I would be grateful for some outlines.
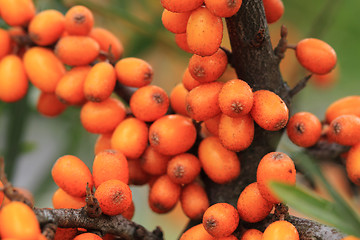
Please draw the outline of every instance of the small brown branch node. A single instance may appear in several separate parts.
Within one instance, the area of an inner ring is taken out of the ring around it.
[[[281,27],[280,33],[281,37],[276,48],[274,50],[275,55],[278,57],[279,61],[279,62],[285,57],[285,53],[287,49],[288,44],[287,43],[287,38],[288,32],[287,28],[283,25]]]
[[[95,218],[99,217],[102,213],[98,200],[94,197],[94,195],[92,191],[87,184],[86,191],[86,199],[85,197],[86,204],[83,209],[90,218]]]
[[[250,46],[252,47],[259,48],[263,43],[265,39],[265,28],[261,27],[258,32],[257,32],[255,36],[249,43]]]
[[[297,83],[297,84],[294,88],[289,91],[289,97],[291,98],[293,97],[298,93],[304,88],[305,88],[306,85],[309,80],[312,76],[312,74],[309,74],[309,75],[305,77]]]
[[[289,211],[288,213],[289,207],[282,203],[280,203],[275,206],[275,210],[274,215],[273,215],[276,220],[284,220],[289,217]]]

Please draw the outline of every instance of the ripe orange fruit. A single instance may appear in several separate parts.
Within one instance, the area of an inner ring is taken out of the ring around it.
[[[279,20],[282,16],[284,12],[284,6],[282,0],[263,0],[264,9],[265,11],[266,19],[268,23],[269,24],[273,23]]]
[[[215,238],[207,232],[204,228],[203,224],[199,224],[187,230],[181,235],[180,240],[215,240]]]
[[[57,189],[53,195],[52,200],[53,207],[56,209],[65,208],[79,209],[85,206],[86,204],[85,199],[83,196],[82,198],[78,197],[74,197],[70,195],[60,188],[58,190]]]
[[[206,6],[209,10],[211,12],[215,15],[219,17],[230,17],[237,13],[240,8],[242,4],[242,0],[206,0],[204,1]]]
[[[354,115],[343,115],[334,119],[330,124],[327,134],[328,139],[342,145],[349,146],[356,145],[354,144],[360,143],[360,117],[358,117]]]
[[[181,191],[180,200],[181,206],[186,216],[190,218],[191,219],[202,219],[204,212],[208,209],[209,205],[209,200],[204,188],[198,183],[194,182],[185,186]]]
[[[111,53],[113,59],[110,59],[115,61],[121,58],[122,54],[123,54],[124,48],[121,42],[114,34],[107,30],[103,28],[97,27],[99,28],[93,28],[90,33],[89,36],[99,43],[100,49],[101,50],[107,53]]]
[[[360,144],[359,144],[352,146],[349,152],[346,160],[346,168],[347,174],[350,180],[357,185],[360,185],[360,167],[359,160],[358,160],[360,157]]]
[[[162,22],[165,28],[169,31],[173,33],[177,33],[177,34],[186,32],[186,28],[188,20],[188,19],[190,16],[191,12],[177,13],[169,11],[166,9],[165,8],[162,14]]]
[[[174,183],[181,184],[188,184],[194,181],[195,178],[199,175],[201,168],[201,164],[198,158],[192,154],[188,153],[183,153],[178,155],[177,155],[171,159],[168,163],[167,168],[167,174]]]
[[[241,240],[262,240],[263,233],[260,231],[256,229],[249,229],[245,231],[241,238]]]
[[[352,95],[354,96],[349,96],[339,99],[331,104],[327,109],[325,115],[326,122],[329,123],[333,121],[336,118],[342,115],[355,115],[359,117],[360,117],[360,107],[359,109],[360,101],[360,95]]]
[[[173,0],[161,0],[161,3],[163,7],[169,11],[174,12],[187,12],[195,9],[201,6],[202,5],[204,0],[185,0],[181,1]]]
[[[65,16],[65,29],[68,34],[73,35],[88,35],[90,32],[94,24],[94,18],[92,12],[87,8],[84,6],[78,5],[70,8],[67,12]]]
[[[101,240],[103,239],[99,236],[95,234],[91,233],[85,233],[78,235],[72,240]]]
[[[118,81],[122,84],[126,86],[139,88],[150,84],[153,78],[153,69],[149,63],[141,59],[137,58],[130,57],[128,58],[124,58],[117,62],[115,66]]]
[[[29,22],[35,15],[36,10],[34,4],[32,0],[14,0],[10,1],[6,0],[0,0],[1,17],[8,25],[13,26],[24,26],[28,24]]]
[[[162,175],[166,174],[167,168],[168,163],[171,158],[171,156],[165,155],[160,153],[155,150],[155,148],[150,145],[150,146],[147,147],[145,151],[142,155],[140,159],[141,167],[146,173],[153,175]]]
[[[284,221],[276,221],[272,223],[265,229],[262,240],[276,240],[280,239],[295,240],[299,240],[299,235],[296,228],[290,222]]]

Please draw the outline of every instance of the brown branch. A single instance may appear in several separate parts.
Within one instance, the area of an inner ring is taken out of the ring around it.
[[[292,98],[304,88],[305,88],[306,85],[309,80],[312,76],[312,74],[308,74],[310,75],[304,77],[304,78],[300,80],[294,88],[289,91],[289,97]]]
[[[282,24],[280,33],[281,37],[276,48],[274,50],[275,55],[279,58],[279,62],[285,57],[285,53],[287,49],[288,44],[287,43],[287,36],[288,32],[287,28],[283,25]]]
[[[56,223],[58,227],[63,228],[84,228],[88,230],[96,231],[101,232],[101,234],[109,233],[120,237],[124,240],[159,240],[163,239],[162,232],[159,228],[156,229],[152,232],[150,232],[140,225],[128,220],[121,215],[112,216],[102,215],[96,218],[89,218],[85,212],[81,209],[43,209],[35,208],[34,211],[37,217],[40,224],[43,225],[49,223]]]

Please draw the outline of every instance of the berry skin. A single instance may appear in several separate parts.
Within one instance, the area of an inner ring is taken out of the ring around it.
[[[157,120],[150,126],[149,133],[149,141],[152,147],[157,151],[162,154],[169,155],[176,155],[185,152],[191,148],[195,142],[196,138],[196,131],[195,127],[190,119],[186,117],[179,115],[167,115]]]
[[[360,143],[360,117],[358,117],[354,115],[343,115],[334,119],[330,124],[327,134],[328,139],[342,145],[349,146],[356,145],[354,144]]]
[[[80,114],[80,119],[83,126],[88,132],[101,134],[108,133],[112,132],[125,117],[126,113],[125,111],[125,107],[123,103],[117,99],[113,98],[108,98],[102,102],[96,103],[98,102],[88,102],[83,105]]]
[[[101,152],[105,150],[110,150],[111,148],[111,141],[112,133],[106,133],[108,134],[103,134],[99,135],[95,143],[94,150],[95,155],[96,155]]]
[[[316,116],[311,113],[307,112],[299,112],[292,116],[289,121],[287,127],[287,133],[291,141],[295,144],[302,147],[310,147],[316,144],[319,139],[321,135],[322,127],[320,120]]]
[[[353,96],[349,96],[339,99],[331,104],[327,109],[325,115],[326,122],[329,123],[333,121],[336,118],[342,115],[355,115],[360,118],[360,107],[359,109],[360,103],[360,95],[355,95]]]
[[[169,31],[173,33],[179,34],[180,33],[185,33],[188,20],[190,16],[191,12],[177,13],[169,11],[166,9],[165,8],[162,14],[162,22],[165,28]]]
[[[196,9],[202,5],[204,0],[185,0],[181,1],[173,0],[161,0],[161,3],[163,7],[169,11],[178,13],[191,11],[195,9]]]
[[[42,46],[46,46],[55,43],[60,37],[63,33],[65,28],[65,20],[64,15],[60,12],[56,10],[44,10],[36,15],[32,20],[29,25],[28,29],[30,38],[38,45]]]
[[[153,70],[149,63],[141,59],[137,58],[130,57],[128,58],[124,58],[117,62],[115,66],[118,81],[122,84],[126,86],[139,88],[150,84],[153,78]]]
[[[123,153],[127,158],[134,159],[138,158],[142,155],[145,150],[147,145],[148,133],[148,128],[146,124],[142,121],[136,118],[127,118],[118,125],[114,131],[111,140],[111,144],[112,148]]]
[[[181,190],[181,189],[180,185],[173,183],[167,175],[162,175],[164,176],[159,177],[153,184],[150,190],[149,197],[149,204],[152,210],[157,213],[166,213],[173,209],[178,201],[180,196]]]
[[[177,155],[170,160],[167,166],[167,174],[174,183],[181,184],[187,184],[192,182],[199,175],[201,168],[201,164],[198,158],[195,156],[191,154],[187,153],[185,153]]]
[[[227,115],[234,118],[245,115],[249,113],[253,105],[253,93],[251,88],[246,82],[239,79],[234,79],[225,83],[219,94],[219,105],[222,112]]]
[[[346,168],[347,174],[350,180],[357,185],[360,186],[360,160],[359,162],[360,156],[360,144],[358,144],[353,146],[352,146],[348,154],[346,161]]]
[[[105,29],[100,27],[98,28],[93,28],[90,33],[89,36],[95,40],[99,45],[101,50],[107,53],[109,52],[109,49],[112,55],[110,59],[115,61],[119,59],[120,59],[123,54],[124,48],[122,44],[118,38],[112,33]]]
[[[277,95],[273,92],[266,90],[258,90],[253,94],[254,99],[253,106],[251,111],[251,115],[257,124],[262,128],[269,131],[277,131],[285,127],[288,121],[289,115],[289,111],[286,105],[282,99]]]
[[[214,54],[220,47],[223,35],[223,24],[221,18],[213,15],[208,9],[204,7],[200,7],[192,12],[188,21],[186,32],[187,36],[187,42],[190,49],[196,54],[202,56],[209,56]],[[203,40],[206,39],[206,41]]]
[[[295,184],[296,180],[296,172],[295,168],[294,163],[291,158],[284,153],[278,152],[272,152],[265,155],[261,160],[258,166],[257,171],[257,185],[260,192],[263,197],[268,201],[275,204],[280,202],[277,196],[274,195],[268,185],[270,181],[278,181],[283,182],[289,184]]]
[[[286,221],[276,221],[272,223],[265,229],[262,240],[276,240],[280,239],[293,240],[299,240],[299,235],[297,229],[290,223]]]
[[[201,85],[201,83],[193,78],[189,71],[189,68],[185,68],[187,69],[185,70],[182,78],[182,82],[185,88],[189,91],[190,91],[194,88],[200,85]]]
[[[178,47],[187,52],[193,54],[193,52],[189,47],[187,41],[187,37],[186,33],[183,33],[179,34],[175,34],[175,43],[176,43]]]
[[[171,107],[175,112],[175,113],[187,116],[186,105],[186,95],[188,94],[188,90],[186,89],[182,83],[178,83],[172,90],[170,96],[170,103]]]
[[[204,122],[206,129],[213,135],[218,137],[219,135],[219,125],[221,117],[224,114],[219,114],[214,117],[206,120]]]
[[[78,232],[77,228],[59,228],[59,226],[56,230],[54,238],[54,240],[72,240],[76,237]]]
[[[181,191],[180,200],[181,206],[186,216],[190,218],[191,219],[202,219],[202,217],[204,213],[209,207],[209,200],[204,188],[199,184],[195,182],[194,182],[185,186]]]
[[[109,180],[116,179],[121,181],[127,184],[129,180],[129,171],[127,159],[123,153],[112,150],[106,150],[97,154],[95,157],[92,168],[93,177],[95,188],[96,188],[102,183]]]
[[[348,236],[342,239],[343,240],[358,240],[360,239],[353,236]]]
[[[84,197],[86,194],[86,189],[87,183],[90,189],[91,189],[93,185],[93,179],[90,171],[88,167],[78,158],[74,156],[70,155],[66,155],[59,158],[55,163],[52,169],[51,173],[55,183],[67,193],[75,197]]]
[[[241,238],[241,240],[261,240],[263,235],[264,234],[260,231],[256,229],[249,229],[245,231]]]
[[[12,42],[9,32],[3,29],[0,29],[0,47],[1,45],[0,52],[0,60],[8,54],[10,53],[12,47],[11,46],[11,40]]]
[[[180,240],[215,240],[215,238],[207,232],[204,228],[203,224],[199,224],[187,230],[181,235]]]
[[[217,137],[207,137],[200,143],[198,151],[198,156],[203,168],[205,172],[211,180],[217,183],[222,184],[230,181],[234,179],[239,176],[240,172],[240,162],[235,152],[225,149]]]
[[[218,49],[213,55],[204,57],[194,54],[190,59],[188,68],[191,75],[194,79],[202,83],[212,82],[220,78],[225,71],[228,63],[227,56],[225,52],[221,49]]]
[[[87,204],[86,203],[84,198],[74,197],[70,195],[60,188],[58,190],[57,189],[53,195],[52,200],[53,207],[56,209],[65,208],[79,209],[85,206]]]
[[[242,0],[206,0],[204,1],[206,6],[209,10],[211,12],[215,15],[219,17],[230,17],[237,13],[241,6],[242,2]]]
[[[10,0],[12,1],[4,0],[0,0],[1,17],[8,25],[13,26],[26,26],[35,15],[36,11],[34,4],[32,0]]]
[[[261,194],[259,190],[256,182],[247,186],[241,193],[238,200],[237,205],[237,209],[239,213],[241,219],[247,222],[253,223],[258,222],[266,218],[269,214],[273,208],[273,204],[264,199]]]
[[[66,105],[59,101],[59,100],[55,94],[51,93],[46,93],[42,92],[39,96],[37,103],[37,111],[41,114],[48,117],[55,117],[61,114],[67,107]]]
[[[0,100],[6,102],[13,102],[17,101],[21,99],[26,95],[28,88],[29,82],[28,84],[27,75],[24,66],[23,62],[22,62],[21,58],[15,55],[6,55],[0,62]]]
[[[151,146],[148,146],[143,154],[140,159],[141,159],[141,168],[147,173],[153,175],[162,175],[166,174],[167,168],[168,163],[172,156],[164,155],[156,151],[155,148],[150,145]]]
[[[130,159],[128,160],[129,176],[129,185],[143,185],[149,182],[150,178],[150,175],[143,170],[141,166],[140,159]]]
[[[239,220],[239,216],[238,212],[232,205],[225,203],[218,203],[209,207],[205,212],[203,216],[203,220],[202,222],[205,229],[209,234],[215,237],[225,237],[231,235],[235,230],[238,226]]]
[[[135,91],[135,93],[131,96],[130,101],[130,107],[132,112],[137,119],[147,122],[151,122],[163,116],[167,112],[169,105],[169,99],[165,91],[162,88],[152,85],[142,87]]]
[[[107,215],[112,216],[120,214],[126,211],[130,207],[132,200],[132,193],[128,185],[123,182],[119,180],[114,179],[110,180],[104,182],[99,185],[95,192],[95,197],[99,202],[100,207],[103,213]]]
[[[77,5],[79,6],[74,6],[68,10],[65,16],[65,29],[68,34],[73,35],[84,35],[84,36],[89,34],[94,24],[94,18],[92,12],[87,8],[83,6]]]
[[[99,236],[95,234],[91,233],[84,233],[82,234],[81,234],[75,237],[73,240],[101,240],[103,239]]]
[[[284,6],[282,0],[263,0],[263,3],[266,17],[268,24],[274,23],[275,22],[279,20],[282,16],[284,12]]]
[[[337,60],[336,52],[332,47],[325,42],[321,40],[313,38],[302,39],[297,45],[296,48],[296,56],[300,64],[305,68],[311,72],[317,74],[324,74],[328,73],[335,67]]]

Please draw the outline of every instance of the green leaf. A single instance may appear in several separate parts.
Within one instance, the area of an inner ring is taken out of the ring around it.
[[[319,197],[305,189],[300,187],[277,182],[271,182],[270,185],[271,189],[287,204],[296,210],[307,215],[319,220],[326,224],[332,225],[341,231],[347,234],[356,236],[360,238],[360,223],[356,221],[351,217],[342,213],[342,208],[339,208],[339,205],[335,203]]]

